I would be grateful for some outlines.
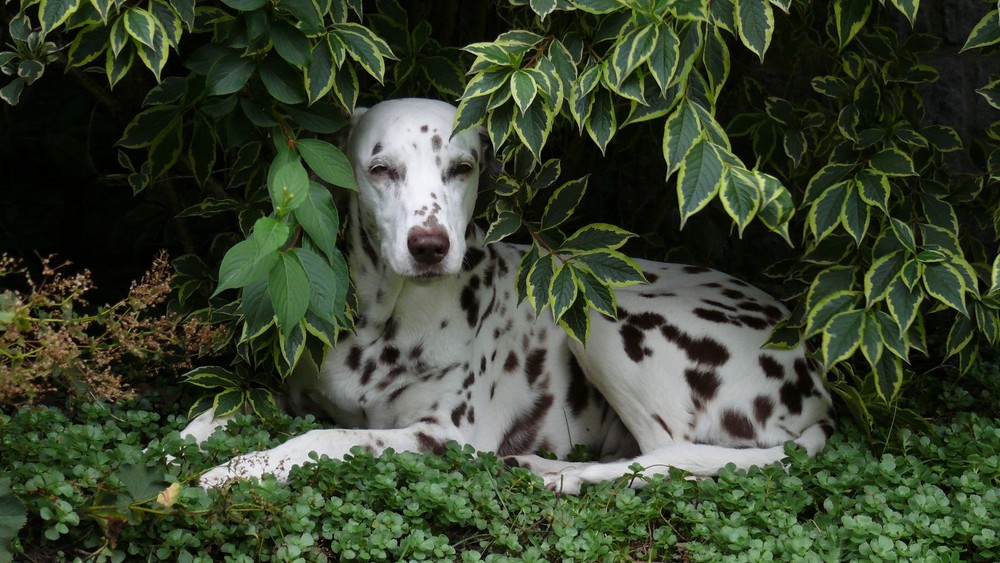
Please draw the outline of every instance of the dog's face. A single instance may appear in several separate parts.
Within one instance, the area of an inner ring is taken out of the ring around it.
[[[486,149],[478,131],[468,131],[451,138],[456,109],[447,103],[421,99],[403,99],[382,102],[367,110],[359,109],[354,116],[346,152],[353,165],[358,188],[361,225],[376,251],[391,270],[404,277],[429,277],[458,273],[466,250],[465,234],[473,214],[481,173],[487,160]]]

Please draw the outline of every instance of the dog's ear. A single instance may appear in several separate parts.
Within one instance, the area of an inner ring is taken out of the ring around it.
[[[355,127],[358,121],[361,117],[363,115],[370,109],[366,107],[356,107],[352,115],[350,124],[351,128]]]
[[[339,130],[335,135],[335,145],[342,150],[346,151],[350,132],[354,129],[362,115],[367,112],[369,108],[365,107],[356,107],[353,114],[351,116],[348,125]]]

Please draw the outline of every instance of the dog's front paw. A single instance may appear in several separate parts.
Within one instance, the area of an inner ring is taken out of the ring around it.
[[[245,455],[239,456],[222,465],[209,470],[201,475],[199,479],[199,486],[206,489],[211,488],[218,488],[233,480],[242,479],[260,478],[267,474],[272,474],[280,481],[286,481],[288,477],[291,466],[290,462],[286,459],[274,456],[264,452],[254,452]]]

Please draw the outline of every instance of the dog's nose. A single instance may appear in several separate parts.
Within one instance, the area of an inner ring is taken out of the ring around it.
[[[450,247],[450,243],[447,234],[441,231],[434,230],[412,229],[408,236],[408,249],[410,253],[417,262],[423,264],[432,265],[441,262],[447,254]]]

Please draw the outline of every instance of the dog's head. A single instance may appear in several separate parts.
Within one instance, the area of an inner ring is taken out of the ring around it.
[[[347,154],[353,165],[358,188],[358,202],[362,227],[380,256],[391,270],[404,277],[429,277],[457,273],[461,268],[466,248],[465,234],[473,214],[480,178],[488,160],[487,148],[478,131],[468,131],[452,137],[452,130],[456,109],[447,103],[424,99],[401,99],[383,102],[355,113],[347,145]]]

